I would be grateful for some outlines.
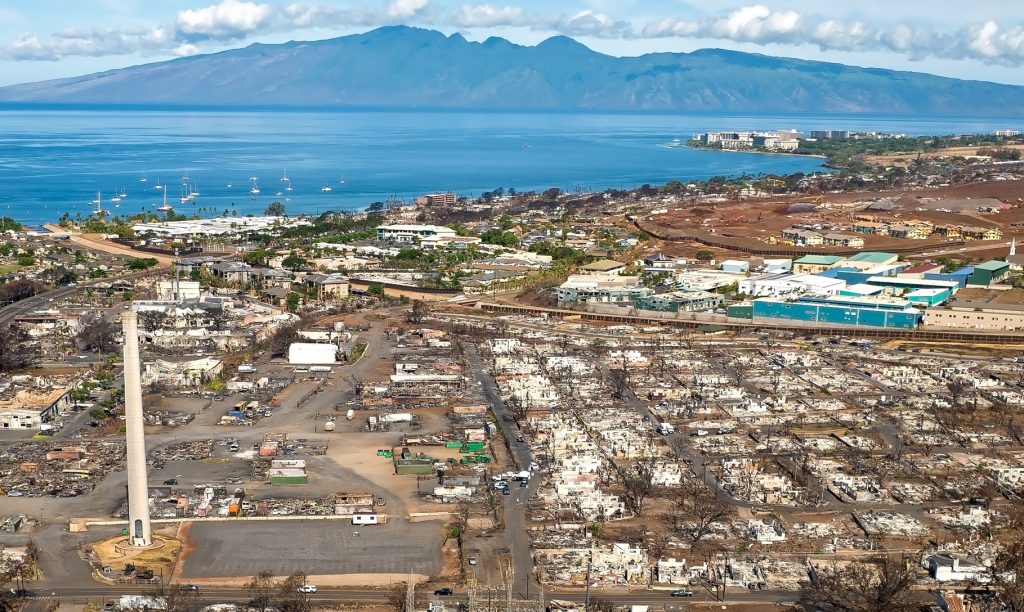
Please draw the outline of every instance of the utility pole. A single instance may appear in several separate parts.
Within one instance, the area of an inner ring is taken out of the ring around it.
[[[415,608],[415,583],[412,574],[410,573],[407,583],[406,599],[405,606],[405,612],[414,612]]]
[[[590,608],[590,591],[591,575],[593,556],[593,549],[591,544],[587,567],[585,590],[585,602],[584,611],[589,612]]]

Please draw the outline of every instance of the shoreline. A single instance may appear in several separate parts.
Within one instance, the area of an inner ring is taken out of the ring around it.
[[[824,160],[828,159],[826,155],[816,154],[804,154],[791,152],[763,150],[757,149],[731,149],[703,147],[686,144],[685,146],[694,150],[703,151],[729,153],[743,153],[776,156],[803,158],[815,158]],[[823,164],[823,167],[832,167]]]

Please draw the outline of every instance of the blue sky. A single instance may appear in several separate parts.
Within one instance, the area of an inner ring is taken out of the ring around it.
[[[37,0],[0,3],[0,85],[68,76],[236,47],[249,43],[328,38],[391,24],[419,25],[480,40],[499,35],[521,44],[534,44],[554,34],[568,34],[599,51],[615,55],[635,55],[658,51],[684,51],[713,47],[877,67],[928,72],[948,76],[1024,85],[1024,3],[1019,0],[830,0],[687,1],[683,0],[461,0],[97,0]]]

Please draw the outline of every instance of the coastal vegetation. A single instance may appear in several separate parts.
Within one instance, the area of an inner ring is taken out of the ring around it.
[[[861,172],[868,168],[870,160],[895,156],[917,155],[920,159],[945,155],[963,157],[976,155],[991,158],[997,161],[1013,161],[1021,159],[1022,151],[1017,147],[1024,144],[1024,136],[996,136],[992,134],[974,134],[968,135],[916,136],[896,135],[866,135],[848,138],[800,139],[797,149],[785,152],[791,154],[823,157],[828,167],[842,171]],[[692,147],[713,150],[723,150],[721,141],[706,144],[694,138],[687,144]],[[775,150],[756,147],[750,147],[741,150],[762,153],[780,153]]]

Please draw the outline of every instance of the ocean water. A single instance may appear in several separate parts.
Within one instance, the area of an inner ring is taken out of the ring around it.
[[[722,175],[805,172],[822,169],[820,158],[704,151],[679,146],[696,132],[724,129],[855,129],[920,134],[978,133],[1009,127],[1012,120],[876,116],[768,116],[689,114],[395,111],[354,110],[332,111],[174,110],[106,108],[0,107],[0,213],[34,226],[57,220],[63,213],[88,215],[99,191],[103,208],[116,215],[154,210],[163,203],[157,184],[166,185],[167,200],[179,213],[206,216],[260,214],[272,201],[282,201],[290,214],[359,209],[390,197],[409,200],[423,193],[452,190],[471,197],[498,187],[526,190],[558,187],[565,190],[621,188]],[[184,190],[200,192],[193,202],[179,203]],[[110,201],[119,191],[128,195],[120,203]],[[252,176],[261,193],[252,196]]]

